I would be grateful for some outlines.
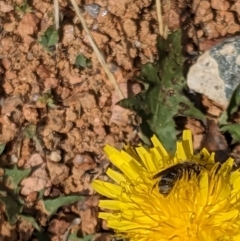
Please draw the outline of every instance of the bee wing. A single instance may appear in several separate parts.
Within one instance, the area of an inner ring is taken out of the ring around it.
[[[162,176],[162,171],[158,173],[153,176],[152,179],[156,179]]]
[[[169,167],[168,167],[165,169],[154,175],[152,178],[155,179],[167,174],[175,170],[176,169],[180,168],[178,167],[182,165],[181,163],[177,163],[179,164],[175,164]]]

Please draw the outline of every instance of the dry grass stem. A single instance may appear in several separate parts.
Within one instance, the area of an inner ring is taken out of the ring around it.
[[[162,11],[162,4],[161,0],[156,0],[157,15],[159,28],[159,32],[160,36],[164,38],[165,39],[167,39],[168,35],[168,27],[169,17],[169,13],[168,16],[167,23],[164,24],[163,20]],[[168,0],[168,10],[170,14],[171,3],[171,0]]]
[[[86,23],[82,15],[81,11],[77,5],[75,0],[71,0],[71,2],[76,13],[81,23],[89,38],[90,43],[99,61],[108,77],[112,83],[120,98],[123,99],[124,97],[116,81],[114,76],[109,69],[106,63],[104,58],[100,52],[94,39],[91,33],[88,28]]]
[[[157,15],[159,28],[159,32],[160,36],[161,36],[163,37],[164,33],[163,35],[164,31],[163,24],[162,9],[161,9],[162,7],[161,0],[156,0]]]
[[[167,20],[163,28],[164,29],[163,32],[163,36],[166,40],[168,37],[168,31],[169,29],[168,28],[170,16],[171,2],[171,0],[167,0],[167,6],[168,4],[167,9],[168,13],[167,16]]]
[[[57,31],[59,28],[59,23],[60,22],[59,18],[60,20],[59,15],[59,4],[58,0],[54,0],[54,13],[55,27]]]

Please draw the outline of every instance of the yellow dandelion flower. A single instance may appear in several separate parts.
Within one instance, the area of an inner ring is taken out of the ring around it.
[[[115,229],[116,233],[133,241],[226,241],[240,241],[240,170],[232,171],[233,159],[229,158],[223,165],[214,162],[214,153],[210,155],[206,149],[201,150],[200,154],[193,155],[192,136],[190,131],[187,130],[183,132],[182,141],[177,142],[177,150],[175,156],[169,155],[155,136],[152,138],[153,148],[147,149],[143,147],[134,148],[126,147],[125,150],[119,151],[110,146],[105,146],[105,153],[111,161],[121,172],[117,172],[110,168],[108,169],[107,174],[115,183],[106,182],[99,180],[93,181],[93,186],[96,191],[110,199],[110,200],[100,200],[99,207],[109,211],[100,213],[98,217],[107,220],[108,227]],[[153,177],[157,173],[181,162],[188,160],[207,167],[202,169],[198,175],[191,175],[189,179],[184,176],[176,180],[173,188],[168,195],[162,195]]]

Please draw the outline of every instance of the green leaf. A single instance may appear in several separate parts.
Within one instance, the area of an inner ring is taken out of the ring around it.
[[[83,67],[83,68],[87,67],[87,60],[83,55],[79,54],[76,58],[75,63],[75,65]]]
[[[24,136],[29,139],[33,138],[36,134],[37,126],[33,124],[30,124],[26,126],[23,131]]]
[[[238,108],[240,105],[240,85],[238,85],[234,91],[232,95],[227,109],[228,117],[230,117],[233,113],[237,112]]]
[[[44,193],[46,189],[45,188],[41,190],[38,192],[38,200],[41,200],[43,197]]]
[[[54,109],[57,108],[57,105],[54,104],[54,100],[50,98],[50,99],[47,100],[47,104],[50,108]]]
[[[51,90],[49,90],[45,91],[42,95],[42,96],[37,99],[37,102],[44,103],[48,103],[46,102],[50,99],[53,99],[53,94],[52,96]]]
[[[222,132],[229,132],[229,133],[231,136],[233,140],[232,139],[232,144],[237,143],[235,142],[240,142],[240,124],[238,123],[233,123],[235,124],[230,124],[222,126],[220,129]]]
[[[0,144],[0,156],[2,154],[5,148],[6,144],[5,143],[1,143],[3,144]]]
[[[89,67],[91,63],[90,60],[87,59],[84,55],[80,54],[76,57],[75,64],[75,65],[79,67],[80,66],[84,68]]]
[[[54,26],[49,26],[51,27],[48,27],[46,31],[44,33],[39,39],[39,42],[45,49],[50,50],[48,49],[52,46],[54,46],[58,43],[59,39],[58,31],[56,30]]]
[[[145,82],[151,84],[158,84],[159,82],[159,78],[157,68],[152,65],[153,64],[148,63],[147,64],[146,63],[142,69],[141,74],[142,79],[143,77],[143,82]]]
[[[5,168],[5,175],[8,179],[8,188],[15,190],[20,182],[26,177],[30,174],[31,170],[31,168],[27,169],[23,169],[23,170],[18,169],[16,165],[14,165],[13,169],[9,169]]]
[[[58,209],[64,205],[72,204],[72,203],[83,200],[85,198],[81,196],[62,196],[55,199],[51,199],[43,200],[39,201],[42,202],[48,215],[50,216],[55,213]]]
[[[68,241],[90,241],[92,240],[94,236],[93,234],[91,235],[86,235],[82,237],[78,237],[77,234],[77,232],[75,232],[71,233],[68,237]]]
[[[228,124],[228,116],[227,111],[223,111],[223,112],[220,117],[219,120],[219,124],[220,126]]]
[[[57,108],[57,106],[54,102],[53,96],[51,92],[51,90],[48,90],[44,92],[42,96],[37,99],[37,102],[43,103],[48,105],[51,108]]]
[[[15,7],[16,11],[21,13],[32,12],[32,8],[28,5],[27,1],[24,2],[20,5]]]
[[[198,110],[185,94],[186,81],[183,72],[183,65],[185,60],[182,55],[181,38],[181,31],[177,31],[169,36],[167,40],[162,39],[158,41],[159,61],[155,64],[148,63],[142,67],[140,78],[142,82],[147,83],[149,87],[137,95],[120,101],[119,103],[122,107],[131,109],[137,112],[138,115],[142,117],[143,123],[145,126],[147,123],[151,131],[143,133],[147,136],[152,135],[152,133],[156,134],[166,149],[170,152],[174,153],[177,133],[175,126],[174,118],[178,116],[183,116],[195,118],[206,122],[206,116],[199,110]]]
[[[41,232],[41,228],[36,221],[34,217],[28,215],[22,214],[21,214],[18,216],[30,223],[37,231]]]
[[[0,202],[4,204],[6,212],[5,212],[7,216],[9,223],[13,225],[14,224],[16,223],[18,216],[22,211],[24,203],[24,199],[20,199],[19,192],[18,184],[20,179],[21,181],[23,176],[25,176],[26,172],[18,170],[15,165],[13,169],[9,169],[5,168],[5,172],[4,177],[7,179],[6,182],[2,182],[0,183],[0,187],[1,193]]]
[[[4,205],[6,210],[6,213],[9,223],[12,225],[16,223],[19,213],[21,213],[23,208],[23,206],[20,202],[18,198],[19,197],[14,197],[12,194],[8,193],[6,197],[1,197],[0,200]]]

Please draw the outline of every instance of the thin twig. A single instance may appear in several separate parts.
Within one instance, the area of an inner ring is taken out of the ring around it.
[[[104,58],[100,52],[94,39],[91,33],[88,28],[86,23],[82,15],[81,11],[77,5],[75,0],[71,0],[71,2],[76,13],[83,27],[89,38],[90,43],[99,61],[108,77],[112,83],[116,91],[121,99],[125,98],[124,97],[115,79],[115,78],[109,69],[106,63]]]
[[[60,21],[59,18],[60,20],[59,15],[59,4],[58,0],[54,0],[54,13],[55,27],[57,31],[59,28],[60,23],[58,22]]]

